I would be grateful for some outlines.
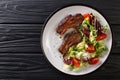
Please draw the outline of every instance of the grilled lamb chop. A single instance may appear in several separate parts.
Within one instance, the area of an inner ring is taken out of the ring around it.
[[[58,26],[56,29],[56,32],[60,34],[61,37],[68,29],[73,28],[77,29],[81,24],[83,20],[83,16],[81,14],[77,14],[75,15],[70,15],[68,16],[63,20],[62,21]]]
[[[77,32],[73,31],[75,32],[68,33],[63,42],[61,46],[60,46],[58,50],[64,55],[66,54],[69,48],[73,45],[78,44],[81,40],[81,34]]]

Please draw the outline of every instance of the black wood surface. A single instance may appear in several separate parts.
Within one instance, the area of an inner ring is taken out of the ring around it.
[[[116,0],[112,1],[108,0],[0,0],[0,79],[3,80],[120,80],[120,30],[120,0]],[[40,44],[41,32],[43,28],[43,25],[47,17],[55,10],[62,7],[71,4],[85,4],[93,7],[100,11],[107,19],[110,23],[113,34],[113,46],[109,57],[104,65],[93,73],[83,76],[72,76],[62,73],[57,70],[48,62],[41,49]]]

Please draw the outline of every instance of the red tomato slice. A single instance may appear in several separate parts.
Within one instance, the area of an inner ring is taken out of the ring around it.
[[[80,65],[80,61],[78,59],[74,58],[72,58],[72,62],[74,66],[79,67]]]
[[[92,53],[95,51],[95,47],[92,45],[88,45],[88,48],[86,50],[87,52]]]
[[[97,36],[96,39],[96,40],[100,41],[98,40],[102,40],[106,38],[107,36],[107,34],[103,33],[102,34]]]
[[[92,65],[97,64],[99,62],[99,58],[95,57],[97,58],[91,58],[88,63]]]
[[[84,19],[88,19],[90,22],[91,18],[90,14],[87,13],[83,15]]]

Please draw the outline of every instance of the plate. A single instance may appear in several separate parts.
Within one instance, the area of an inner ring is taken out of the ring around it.
[[[73,6],[68,6],[60,9],[56,11],[48,18],[46,23],[45,23],[42,35],[42,45],[43,51],[48,60],[55,68],[64,73],[72,75],[84,75],[92,72],[99,68],[106,60],[108,57],[109,56],[112,44],[112,35],[111,31],[110,26],[104,17],[96,10],[90,7],[81,5],[71,5]],[[108,35],[106,40],[106,44],[108,48],[108,51],[104,52],[102,57],[101,57],[99,62],[95,65],[86,67],[81,69],[77,71],[73,71],[66,69],[63,67],[64,65],[63,59],[61,54],[58,50],[58,49],[61,44],[63,40],[64,39],[59,38],[59,37],[55,30],[58,24],[63,19],[68,15],[71,14],[76,14],[78,13],[82,13],[80,14],[89,13],[93,13],[95,15],[102,25],[108,25],[107,35]]]

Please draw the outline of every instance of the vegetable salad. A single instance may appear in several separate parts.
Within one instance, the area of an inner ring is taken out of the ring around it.
[[[107,32],[107,25],[104,26],[100,24],[99,20],[98,22],[96,15],[95,17],[91,12],[90,14],[88,13],[83,15],[84,19],[81,25],[82,26],[79,26],[78,30],[82,37],[82,41],[76,45],[71,46],[67,52],[65,56],[64,54],[64,61],[65,65],[70,66],[68,67],[72,70],[77,70],[81,68],[82,67],[88,66],[89,65],[93,65],[97,64],[100,60],[99,60],[102,55],[103,52],[108,50],[107,46],[105,45],[105,41],[104,41],[107,37],[106,30]]]

